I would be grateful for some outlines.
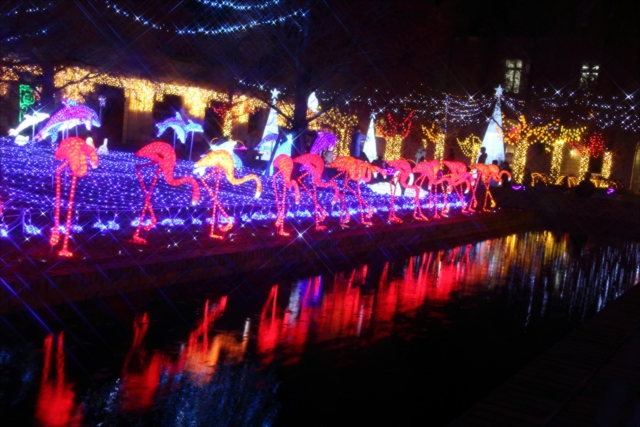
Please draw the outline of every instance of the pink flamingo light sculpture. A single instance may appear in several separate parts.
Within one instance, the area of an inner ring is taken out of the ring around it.
[[[425,179],[429,179],[429,204],[433,203],[434,209],[434,213],[433,218],[437,219],[441,217],[438,213],[437,200],[437,191],[438,185],[441,185],[445,181],[439,177],[440,167],[440,160],[432,160],[430,161],[424,161],[417,164],[413,169],[413,173],[419,173],[422,175],[415,181],[417,186],[421,187]]]
[[[68,165],[72,178],[67,209],[67,217],[66,224],[63,231],[64,237],[62,248],[58,253],[59,256],[66,257],[70,257],[74,255],[68,250],[68,243],[71,226],[72,211],[77,181],[78,177],[84,177],[88,171],[88,163],[95,169],[98,165],[98,157],[95,148],[87,144],[82,138],[74,137],[63,139],[54,154],[55,158],[64,162],[56,169],[56,196],[54,220],[54,227],[50,239],[51,246],[55,246],[59,242],[60,236],[60,215],[61,193],[61,173]]]
[[[340,200],[340,191],[336,183],[333,181],[326,182],[322,181],[322,177],[324,169],[324,161],[320,155],[314,154],[303,154],[293,159],[293,162],[302,165],[301,170],[304,172],[296,179],[303,189],[313,200],[315,209],[314,216],[316,223],[315,230],[326,230],[326,226],[322,225],[322,223],[328,215],[326,211],[318,201],[317,196],[317,187],[323,188],[330,187],[334,189],[334,196],[331,203],[334,203]],[[304,182],[304,177],[311,176],[311,180],[310,189]]]
[[[360,187],[360,182],[366,183],[370,181],[374,173],[380,173],[386,177],[386,174],[383,169],[361,160],[350,156],[342,156],[337,158],[327,166],[331,168],[336,168],[339,172],[333,179],[334,181],[340,176],[344,175],[342,198],[342,209],[340,223],[341,227],[347,227],[350,220],[350,216],[349,211],[345,204],[345,196],[347,190],[351,191],[358,200],[361,222],[365,226],[372,226],[371,218],[373,217],[373,211],[366,201],[362,197]],[[355,190],[349,185],[349,181],[355,182]],[[367,213],[364,212],[366,208]]]
[[[289,233],[284,231],[284,222],[286,215],[286,199],[287,189],[289,188],[293,189],[296,203],[299,203],[300,197],[300,193],[297,181],[292,179],[293,167],[294,166],[292,158],[286,154],[279,154],[274,161],[274,166],[278,171],[273,175],[272,180],[273,183],[277,209],[277,219],[275,225],[276,225],[278,234],[282,236],[289,236]],[[277,177],[280,176],[283,182],[281,197],[278,192]]]
[[[212,169],[200,179],[213,200],[212,208],[211,227],[210,238],[223,239],[226,232],[230,230],[233,226],[229,216],[223,208],[218,197],[219,185],[223,175],[229,183],[235,186],[251,180],[255,181],[256,185],[256,189],[255,198],[259,198],[262,191],[262,184],[259,178],[254,174],[250,174],[238,179],[234,175],[234,162],[232,156],[226,151],[218,150],[209,152],[196,162],[194,166],[197,170],[206,170],[207,167]],[[221,215],[227,220],[227,224],[220,226],[221,234],[215,234],[216,220],[216,213],[218,209]],[[205,181],[211,177],[215,177],[215,188],[213,191]]]
[[[415,191],[414,202],[414,219],[426,221],[429,219],[423,214],[421,207],[419,198],[420,194],[420,187],[414,183],[410,185],[409,180],[410,176],[413,171],[410,163],[403,159],[396,160],[388,160],[389,165],[398,170],[396,178],[390,182],[391,190],[391,206],[388,220],[391,222],[400,223],[404,222],[395,214],[395,202],[396,186],[394,182],[397,178],[397,182],[406,189],[412,189]]]
[[[184,177],[177,179],[173,177],[176,160],[176,154],[172,146],[164,142],[152,142],[135,153],[139,157],[148,158],[150,162],[136,165],[136,171],[139,178],[144,196],[144,205],[138,223],[136,230],[132,238],[132,242],[139,244],[147,244],[146,240],[140,236],[141,229],[147,231],[154,227],[157,221],[151,202],[151,198],[156,184],[161,173],[162,173],[167,183],[172,186],[179,186],[188,182],[192,187],[192,204],[197,203],[200,197],[200,191],[196,180],[192,177]],[[148,189],[145,185],[144,179],[141,172],[142,168],[155,165],[158,166]],[[149,214],[149,223],[143,224],[147,213]]]

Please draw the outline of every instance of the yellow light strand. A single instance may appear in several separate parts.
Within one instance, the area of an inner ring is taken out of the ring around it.
[[[477,136],[472,134],[463,140],[457,139],[458,144],[460,147],[463,154],[468,157],[471,163],[475,163],[476,159],[478,158],[480,149],[482,145],[482,140]]]
[[[429,141],[435,144],[434,155],[434,159],[442,161],[444,157],[444,152],[445,142],[446,136],[439,125],[432,123],[429,127],[422,125],[422,130],[428,141]]]
[[[551,182],[556,182],[560,176],[562,162],[564,155],[564,147],[567,142],[581,141],[583,133],[586,132],[586,127],[572,128],[567,128],[561,126],[558,138],[554,140],[548,139],[547,144],[551,146],[552,154],[550,170],[550,178]]]
[[[612,160],[613,160],[611,151],[605,151],[603,157],[602,169],[601,174],[602,178],[609,180],[610,178],[612,167]]]
[[[584,179],[589,167],[589,161],[590,157],[587,149],[581,155],[580,159],[578,176],[578,180],[581,181]]]
[[[332,128],[337,138],[336,149],[337,156],[348,156],[350,153],[350,145],[351,135],[358,123],[357,116],[355,115],[342,114],[337,108],[332,108],[321,117],[322,125]]]
[[[54,86],[61,89],[61,93],[64,98],[71,99],[81,102],[86,102],[86,96],[95,91],[95,85],[99,84],[123,88],[131,111],[152,112],[154,101],[162,101],[166,95],[174,95],[183,97],[184,105],[189,115],[194,118],[203,119],[208,105],[213,101],[224,102],[228,101],[228,95],[214,90],[178,84],[159,82],[152,82],[148,80],[128,77],[118,77],[105,74],[92,75],[90,70],[77,67],[69,67],[58,72],[54,77]],[[258,105],[261,101],[252,98],[245,100],[251,105]]]
[[[396,160],[401,158],[402,145],[403,141],[402,135],[397,134],[390,137],[386,138],[386,146],[384,158],[386,160]]]
[[[558,128],[559,120],[555,119],[549,124],[537,127],[533,127],[529,126],[524,115],[521,115],[518,122],[513,122],[509,120],[505,120],[506,124],[510,125],[511,128],[507,136],[515,146],[512,168],[514,181],[517,183],[522,183],[524,177],[524,173],[527,157],[527,153],[529,146],[535,143],[541,143],[548,147],[555,140],[556,132]]]
[[[556,182],[560,175],[562,162],[563,161],[565,140],[559,139],[554,142],[552,153],[551,163],[550,168],[550,172],[551,182]]]

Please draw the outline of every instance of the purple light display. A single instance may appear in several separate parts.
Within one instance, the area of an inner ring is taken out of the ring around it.
[[[50,136],[54,144],[57,140],[57,136],[58,132],[62,132],[70,130],[79,125],[84,125],[88,131],[93,127],[100,127],[100,120],[98,114],[90,108],[70,100],[64,100],[63,103],[66,106],[54,113],[41,130],[35,136],[33,141],[37,142],[45,139]]]

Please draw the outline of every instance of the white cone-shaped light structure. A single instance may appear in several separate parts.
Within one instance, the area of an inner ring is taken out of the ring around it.
[[[260,159],[267,161],[271,159],[271,154],[275,143],[275,139],[264,141],[268,135],[278,135],[279,129],[278,130],[277,112],[274,108],[270,108],[268,117],[261,141],[257,149],[260,154]],[[272,104],[276,104],[278,96],[280,92],[276,89],[271,90],[272,96]]]
[[[318,112],[319,108],[319,102],[316,96],[315,92],[312,92],[309,97],[308,100],[308,107],[314,114]]]
[[[500,164],[505,158],[504,143],[503,136],[501,131],[502,125],[501,105],[500,101],[502,94],[502,89],[500,85],[496,90],[496,104],[486,132],[483,139],[482,147],[485,147],[487,155],[487,159],[485,163],[490,164],[493,160],[497,160]],[[474,162],[478,159],[472,159]]]
[[[372,114],[370,124],[368,128],[365,142],[362,150],[370,161],[374,161],[377,157],[377,149],[375,131],[375,114]]]

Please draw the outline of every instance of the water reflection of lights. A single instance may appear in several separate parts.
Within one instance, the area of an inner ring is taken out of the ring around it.
[[[40,425],[50,427],[80,426],[82,421],[81,410],[81,405],[75,403],[75,394],[73,390],[73,383],[66,382],[65,367],[64,338],[64,332],[58,335],[55,353],[53,347],[54,335],[50,334],[44,339],[44,363],[41,383],[36,405],[36,411],[35,416]],[[51,374],[54,370],[55,365],[55,375]]]
[[[118,412],[140,413],[158,408],[158,402],[177,390],[186,390],[178,401],[183,405],[210,392],[207,387],[215,384],[223,365],[243,362],[252,347],[261,364],[267,365],[277,360],[287,366],[299,362],[310,348],[339,349],[367,346],[401,333],[407,322],[419,314],[447,326],[456,320],[448,314],[465,301],[475,304],[491,299],[500,300],[509,317],[509,327],[522,330],[544,323],[548,312],[561,313],[576,322],[601,308],[640,280],[640,243],[596,244],[580,236],[561,235],[550,232],[531,232],[422,254],[402,261],[365,265],[329,276],[317,276],[295,282],[291,288],[286,284],[272,285],[254,326],[247,319],[242,330],[214,331],[214,326],[227,310],[228,298],[224,297],[214,302],[206,302],[200,318],[177,355],[158,350],[147,350],[144,339],[150,327],[150,316],[144,313],[133,321],[133,341],[126,355],[115,390],[119,397]],[[36,420],[42,425],[71,425],[82,418],[82,406],[64,372],[64,349],[62,333],[57,340],[51,334],[45,339],[43,376],[36,405]]]

